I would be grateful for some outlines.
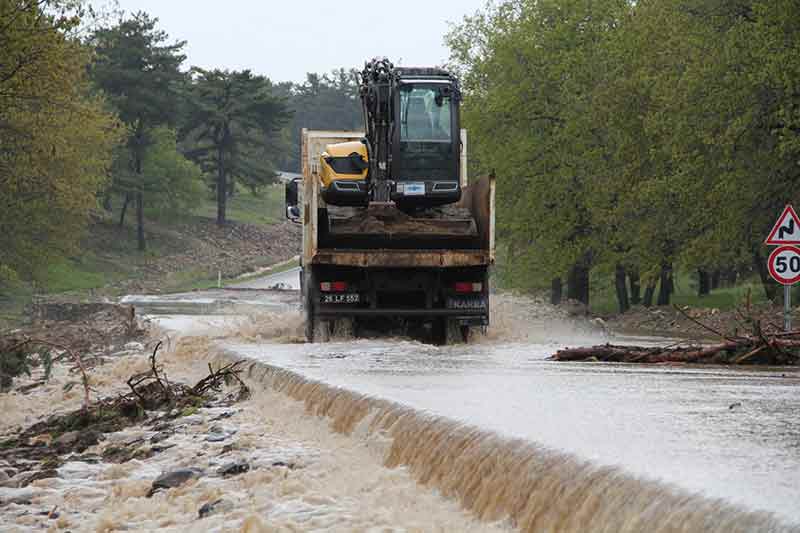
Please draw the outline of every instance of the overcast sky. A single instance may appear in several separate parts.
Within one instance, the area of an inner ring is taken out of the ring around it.
[[[443,41],[449,22],[458,22],[484,5],[487,0],[373,0],[369,1],[335,0],[119,0],[120,8],[129,13],[141,10],[159,19],[160,25],[174,40],[187,40],[188,64],[205,68],[250,69],[275,81],[303,81],[307,72],[327,72],[335,68],[362,68],[364,60],[377,56],[386,56],[397,64],[427,66],[441,65],[449,55]],[[105,0],[94,0],[93,5],[102,6]]]

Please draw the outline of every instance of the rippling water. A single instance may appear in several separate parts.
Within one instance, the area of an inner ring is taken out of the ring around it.
[[[521,299],[511,299],[500,305],[495,328],[480,342],[467,346],[437,347],[403,339],[349,340],[314,345],[300,344],[286,332],[303,326],[289,301],[285,312],[277,311],[261,322],[251,320],[247,337],[252,340],[254,331],[262,331],[260,342],[241,342],[232,334],[223,344],[230,352],[294,372],[298,377],[397,403],[421,413],[466,424],[502,438],[514,439],[599,466],[615,467],[613,472],[671,484],[679,488],[674,498],[681,499],[682,489],[732,503],[743,509],[772,512],[788,523],[800,524],[800,374],[796,369],[665,366],[643,366],[595,363],[557,363],[544,360],[560,347],[607,342],[605,334],[554,316]],[[282,332],[278,343],[272,340],[272,327]],[[653,339],[634,339],[638,344]],[[615,343],[633,340],[616,338]],[[599,491],[604,482],[597,479]]]

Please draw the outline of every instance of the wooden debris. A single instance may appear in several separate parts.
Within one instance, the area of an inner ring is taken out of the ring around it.
[[[742,325],[747,325],[752,331],[746,336],[726,335],[694,318],[677,306],[673,307],[687,318],[724,341],[716,344],[675,344],[659,347],[623,346],[610,344],[579,348],[568,348],[560,350],[548,359],[558,361],[595,361],[637,363],[710,364],[733,365],[800,365],[800,329],[784,333],[770,323],[765,329],[758,320],[752,317],[748,295],[746,309],[737,308]]]
[[[594,361],[640,363],[724,364],[800,365],[800,330],[787,334],[756,337],[750,336],[731,339],[719,344],[657,347],[625,346],[608,344],[590,347],[561,349],[549,359],[557,361]]]

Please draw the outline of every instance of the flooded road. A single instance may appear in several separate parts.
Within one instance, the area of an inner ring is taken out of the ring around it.
[[[628,476],[667,483],[682,490],[722,499],[744,509],[771,512],[787,523],[800,525],[800,376],[797,369],[775,369],[617,365],[597,363],[557,363],[544,360],[560,347],[608,342],[609,336],[586,325],[560,320],[513,299],[498,306],[494,328],[487,337],[470,346],[437,347],[401,339],[354,340],[344,339],[325,344],[286,344],[269,340],[271,323],[282,321],[281,313],[294,313],[291,320],[298,320],[295,291],[248,293],[248,305],[261,301],[269,313],[263,342],[243,342],[233,337],[221,342],[230,353],[294,372],[303,378],[410,407],[422,413],[452,419],[508,439],[516,439],[601,466],[617,467]],[[287,284],[298,277],[295,270],[280,275]],[[175,317],[161,316],[166,326]],[[615,344],[633,339],[613,338]],[[165,310],[149,307],[155,315]],[[208,294],[196,296],[206,303]]]

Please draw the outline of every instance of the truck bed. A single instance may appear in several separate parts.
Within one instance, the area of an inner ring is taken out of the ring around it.
[[[319,249],[311,264],[322,264],[344,266],[413,268],[418,267],[459,267],[489,265],[494,261],[488,250],[449,249]]]
[[[487,177],[479,180],[463,189],[462,199],[458,204],[406,213],[394,207],[383,206],[364,208],[328,206],[319,209],[317,251],[311,263],[335,262],[331,264],[368,266],[372,263],[382,265],[390,261],[407,266],[465,266],[491,263],[493,259],[493,222],[492,209],[494,180]]]

